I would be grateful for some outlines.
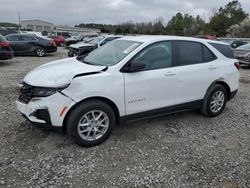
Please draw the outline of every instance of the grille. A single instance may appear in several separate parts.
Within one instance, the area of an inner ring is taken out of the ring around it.
[[[20,90],[20,94],[18,100],[19,101],[23,103],[28,104],[30,101],[32,97],[32,86],[29,85],[24,83]]]

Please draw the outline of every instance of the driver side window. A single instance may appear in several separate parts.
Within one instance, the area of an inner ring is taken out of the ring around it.
[[[164,42],[159,42],[151,45],[147,47],[137,54],[133,59],[131,63],[143,63],[145,64],[145,68],[141,71],[153,70],[158,69],[167,68],[172,66],[172,42],[168,41]]]

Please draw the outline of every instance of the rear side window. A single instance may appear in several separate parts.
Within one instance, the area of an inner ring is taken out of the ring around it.
[[[11,35],[7,37],[7,40],[12,41],[21,41],[21,38],[17,35]]]
[[[211,45],[215,48],[226,57],[228,58],[235,59],[235,58],[234,54],[229,45],[222,44],[212,43],[208,43]]]
[[[206,46],[202,45],[203,53],[204,62],[207,62],[212,61],[216,59],[216,57]]]
[[[177,45],[178,53],[177,57],[178,56],[177,66],[189,65],[194,64],[203,63],[203,52],[201,44],[196,42],[182,41],[177,41],[176,43]]]
[[[34,37],[30,36],[23,35],[22,37],[21,35],[21,39],[24,41],[36,41],[36,39]]]

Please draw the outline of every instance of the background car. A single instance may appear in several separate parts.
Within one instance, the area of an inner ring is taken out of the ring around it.
[[[70,57],[81,55],[84,55],[105,44],[111,41],[122,37],[120,36],[108,35],[106,36],[98,36],[93,38],[88,42],[84,42],[71,45],[70,46],[68,54],[69,58]]]
[[[195,38],[199,38],[211,40],[218,40],[215,36],[209,35],[197,35],[199,36],[195,36]]]
[[[234,52],[235,55],[237,59],[239,59],[241,64],[243,64],[250,65],[250,44],[246,44],[241,46],[240,46],[235,49]]]
[[[40,57],[45,56],[47,52],[48,53],[56,52],[57,51],[57,47],[54,41],[50,39],[40,36],[42,37],[40,37],[36,35],[28,34],[13,34],[11,35],[7,35],[6,38],[10,43],[10,45],[15,55],[36,55]]]
[[[56,32],[57,37],[58,36],[61,36],[65,38],[66,40],[66,38],[70,38],[71,36],[71,34],[67,32]]]
[[[49,38],[53,39],[56,45],[62,47],[66,45],[66,41],[65,41],[64,37],[60,36],[49,36]]]
[[[247,42],[242,40],[236,40],[232,42],[231,46],[232,48],[236,48],[243,45],[247,44]]]
[[[3,60],[12,59],[13,55],[13,52],[11,48],[10,47],[9,43],[0,33],[0,60]]]
[[[16,34],[19,32],[17,30],[7,29],[0,29],[0,34],[4,36],[11,34]]]

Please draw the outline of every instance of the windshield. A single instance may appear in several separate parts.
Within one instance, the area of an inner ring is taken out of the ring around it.
[[[83,62],[99,65],[107,66],[111,66],[116,64],[118,63],[129,54],[142,44],[142,43],[134,41],[124,40],[115,40],[95,50],[88,55],[83,59]]]
[[[237,49],[242,50],[250,50],[250,44],[246,44],[244,45],[243,45],[237,48]]]
[[[88,43],[93,44],[97,44],[102,40],[104,39],[104,36],[99,36],[95,37]]]
[[[78,40],[81,40],[83,38],[83,34],[80,34],[75,37],[77,41]]]

